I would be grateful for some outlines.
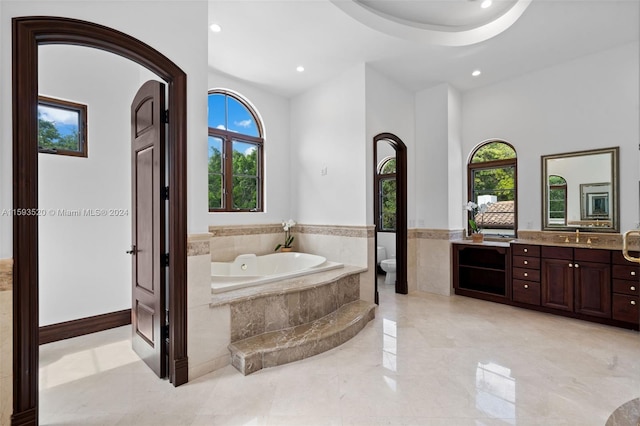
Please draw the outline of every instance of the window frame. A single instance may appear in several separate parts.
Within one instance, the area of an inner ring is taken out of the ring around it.
[[[384,229],[383,226],[383,199],[382,185],[384,181],[391,180],[396,181],[396,192],[397,190],[397,161],[396,156],[389,156],[382,159],[377,166],[375,180],[375,184],[377,196],[376,202],[378,206],[375,222],[377,232],[384,232],[395,233],[397,230],[397,219],[394,223],[394,229]],[[395,173],[382,173],[382,171],[391,160],[396,161]],[[397,198],[397,191],[396,196]]]
[[[502,227],[498,229],[513,230],[513,235],[506,235],[494,233],[484,233],[485,237],[494,238],[513,238],[517,237],[518,227],[518,201],[517,184],[518,180],[517,175],[517,152],[511,144],[505,141],[495,139],[482,142],[474,149],[469,157],[467,167],[467,200],[477,202],[475,196],[474,181],[475,171],[484,170],[499,169],[513,167],[514,172],[513,197],[514,204],[513,209],[513,213],[514,221],[513,228],[509,227]],[[473,159],[482,148],[493,143],[499,143],[507,146],[513,150],[514,154],[513,158],[480,162],[473,163]],[[471,233],[468,222],[472,218],[471,212],[467,212],[467,219],[466,232],[469,237]]]
[[[208,211],[212,213],[221,212],[264,212],[264,136],[262,123],[254,109],[240,96],[230,91],[222,89],[213,89],[208,92],[208,96],[215,94],[227,96],[232,98],[243,106],[251,116],[255,123],[259,137],[252,136],[232,131],[212,127],[208,127],[208,136],[214,137],[222,139],[222,192],[221,202],[222,206],[219,208],[209,208]],[[256,146],[257,154],[257,165],[256,176],[257,182],[256,207],[251,209],[237,209],[233,208],[233,180],[235,176],[245,176],[243,175],[234,175],[233,170],[233,142],[246,143]],[[225,122],[226,124],[228,113],[226,103],[225,104]],[[206,178],[209,179],[209,173]]]
[[[70,156],[75,157],[88,158],[88,139],[87,122],[88,120],[87,105],[75,102],[42,95],[38,95],[38,106],[42,105],[47,107],[70,111],[74,112],[78,114],[78,150],[73,150],[53,148],[42,148],[38,143],[38,153],[60,155]]]

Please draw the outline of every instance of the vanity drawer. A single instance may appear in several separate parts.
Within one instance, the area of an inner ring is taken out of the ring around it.
[[[512,244],[511,246],[513,254],[517,256],[540,256],[540,246],[535,245],[517,244]]]
[[[525,281],[514,279],[513,282],[512,295],[513,301],[535,305],[540,306],[540,284],[535,282]]]
[[[543,246],[541,251],[542,253],[542,257],[548,259],[573,260],[574,256],[573,248],[571,247],[547,246]]]
[[[627,265],[634,265],[638,266],[638,264],[636,263],[631,262],[625,259],[621,251],[613,251],[612,254],[612,263],[614,264]],[[631,252],[630,250],[629,254],[633,257],[636,258],[640,258],[640,253],[638,252]]]
[[[615,279],[620,279],[640,282],[640,269],[638,266],[626,265],[613,265],[612,277]]]
[[[574,261],[581,261],[603,263],[611,263],[611,254],[610,250],[596,249],[574,248]]]
[[[640,296],[640,284],[637,282],[625,280],[614,279],[612,288],[614,293],[622,293],[630,295]]]
[[[512,268],[512,275],[513,279],[532,281],[539,282],[540,280],[540,271],[536,270],[520,268]]]
[[[617,294],[613,294],[612,318],[616,320],[623,321],[631,323],[638,324],[640,319],[639,298],[634,296],[623,295]]]
[[[540,267],[540,257],[520,256],[513,256],[513,262],[512,266],[520,268],[539,269]]]

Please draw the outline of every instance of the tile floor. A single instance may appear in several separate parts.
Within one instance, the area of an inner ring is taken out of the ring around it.
[[[382,284],[377,318],[353,339],[328,352],[292,364],[266,369],[245,377],[229,366],[177,388],[155,377],[130,350],[128,326],[42,346],[40,362],[40,421],[42,425],[371,425],[603,425],[615,408],[640,395],[640,333],[548,315],[468,298],[430,295],[400,296]]]

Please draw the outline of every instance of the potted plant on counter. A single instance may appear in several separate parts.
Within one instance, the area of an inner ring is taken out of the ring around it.
[[[291,219],[287,221],[282,223],[283,228],[285,233],[285,239],[283,244],[279,244],[275,247],[274,251],[289,252],[293,250],[292,246],[293,240],[294,242],[294,237],[291,233],[291,228],[297,223]]]
[[[474,243],[479,243],[483,242],[484,238],[484,234],[482,232],[482,226],[484,218],[484,213],[486,213],[488,208],[491,203],[486,203],[479,206],[479,205],[472,201],[470,201],[464,206],[466,210],[470,212],[470,219],[468,220],[471,236]],[[476,218],[478,214],[482,214],[482,220],[480,225],[477,224]]]

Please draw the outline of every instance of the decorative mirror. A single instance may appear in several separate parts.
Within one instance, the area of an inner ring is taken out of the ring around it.
[[[597,232],[619,232],[618,168],[619,147],[542,156],[542,218],[543,230],[583,230]]]

